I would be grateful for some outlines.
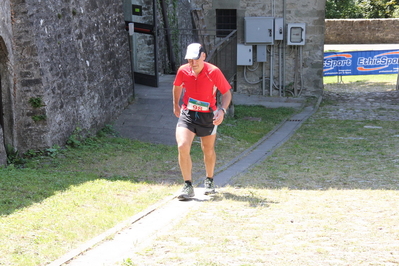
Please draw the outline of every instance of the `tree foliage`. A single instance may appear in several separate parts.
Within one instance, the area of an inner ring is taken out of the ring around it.
[[[332,19],[355,18],[364,18],[368,19],[375,18],[399,18],[399,0],[326,0],[326,18]]]

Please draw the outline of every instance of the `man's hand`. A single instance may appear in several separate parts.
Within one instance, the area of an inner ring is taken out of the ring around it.
[[[214,120],[213,123],[215,125],[219,125],[223,122],[224,118],[225,115],[223,110],[219,109],[218,109],[215,114],[213,120]]]
[[[176,117],[179,118],[180,116],[181,111],[181,107],[178,105],[174,105],[173,107],[173,111]]]
[[[173,96],[173,111],[175,115],[175,116],[179,118],[181,110],[181,108],[179,104],[180,99],[182,92],[182,86],[175,86],[174,84],[172,92]]]

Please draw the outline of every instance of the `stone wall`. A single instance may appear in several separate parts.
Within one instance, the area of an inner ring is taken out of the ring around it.
[[[125,29],[122,1],[106,0],[99,1],[91,0],[51,1],[37,0],[8,0],[0,8],[1,18],[10,18],[11,23],[0,21],[0,40],[3,38],[8,54],[2,69],[8,66],[7,71],[1,71],[3,103],[6,112],[5,117],[10,120],[4,131],[5,139],[9,139],[14,147],[23,152],[29,149],[39,150],[56,145],[64,145],[69,136],[78,128],[82,135],[92,134],[114,120],[128,103],[133,94],[127,33]],[[3,80],[11,80],[13,83],[7,82],[3,84]]]
[[[2,103],[4,114],[4,142],[23,152],[29,149],[42,149],[57,145],[63,145],[71,134],[78,128],[82,130],[79,134],[91,134],[115,119],[126,105],[133,93],[131,75],[128,39],[124,21],[123,1],[105,0],[101,1],[93,0],[50,1],[40,0],[4,0],[0,8],[0,67]],[[287,46],[283,41],[267,47],[273,56],[271,63],[260,64],[257,70],[249,74],[248,79],[244,78],[244,67],[238,66],[238,91],[251,94],[261,94],[265,92],[261,82],[250,84],[248,80],[259,80],[264,72],[268,81],[272,71],[273,87],[273,96],[281,96],[276,88],[284,87],[304,96],[319,96],[322,92],[322,73],[324,34],[324,15],[325,1],[309,0],[276,0],[272,1],[248,0],[184,0],[176,2],[169,1],[170,15],[177,20],[174,25],[191,25],[190,8],[203,10],[206,29],[216,29],[215,9],[236,9],[238,17],[237,26],[239,43],[243,43],[245,16],[284,17],[286,23],[303,22],[307,25],[306,44],[302,46]],[[166,48],[161,43],[159,51]],[[164,64],[161,69],[169,68]]]
[[[399,19],[327,19],[326,23],[325,44],[392,44],[399,43],[399,35],[396,33],[399,26]]]

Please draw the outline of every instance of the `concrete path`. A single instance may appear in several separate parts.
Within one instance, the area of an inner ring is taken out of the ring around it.
[[[209,196],[203,195],[203,188],[199,186],[194,189],[197,195],[190,201],[182,202],[175,199],[178,193],[150,207],[74,250],[49,265],[62,265],[79,266],[94,265],[113,265],[126,259],[156,237],[158,233],[172,227],[174,222],[196,208],[201,202],[209,200]],[[172,112],[172,99],[171,89],[174,76],[162,76],[160,82],[160,87],[154,88],[141,85],[135,85],[136,97],[134,103],[127,108],[115,123],[115,129],[124,137],[148,142],[175,145],[174,131],[177,119]],[[302,123],[316,110],[312,107],[306,107],[302,111],[280,125],[254,145],[225,165],[216,170],[215,183],[217,187],[225,186],[234,177],[245,172],[251,167],[262,161],[289,138]],[[275,98],[260,96],[254,96],[242,95],[234,93],[234,104],[263,105],[267,107],[291,107],[299,109],[303,107],[304,99],[283,98]]]
[[[159,144],[174,145],[176,144],[175,137],[175,128],[177,121],[177,119],[173,113],[172,104],[172,84],[174,79],[174,75],[167,75],[160,77],[158,88],[135,84],[135,100],[120,116],[117,120],[114,125],[115,130],[123,137]]]
[[[160,77],[158,88],[135,84],[135,100],[120,116],[117,120],[114,125],[115,130],[123,137],[159,144],[176,145],[175,136],[175,130],[177,119],[173,113],[172,104],[172,84],[174,79],[174,75],[165,75]],[[249,95],[234,93],[233,100],[235,104],[262,105],[272,108],[283,107],[301,108],[303,104],[303,99],[289,98],[284,98],[268,97],[256,95]]]

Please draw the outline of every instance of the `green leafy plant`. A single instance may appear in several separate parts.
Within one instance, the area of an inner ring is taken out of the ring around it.
[[[112,125],[105,125],[104,128],[97,132],[97,136],[100,137],[112,136],[116,136],[118,135],[116,131],[115,130]]]
[[[36,122],[41,121],[43,121],[47,119],[47,116],[45,115],[35,115],[33,117],[32,115],[32,119]]]
[[[54,146],[45,150],[46,154],[46,156],[48,156],[54,158],[60,153],[61,147],[57,145]]]
[[[43,101],[40,97],[32,97],[29,99],[29,103],[30,103],[32,107],[36,108],[40,108],[40,107],[44,106]]]
[[[25,160],[20,156],[19,151],[10,145],[6,145],[7,162],[7,164],[12,165],[20,165],[24,164]]]
[[[79,127],[78,127],[73,131],[72,135],[68,138],[67,143],[66,141],[67,146],[75,148],[80,146],[82,143],[83,137],[81,135],[82,129]]]

